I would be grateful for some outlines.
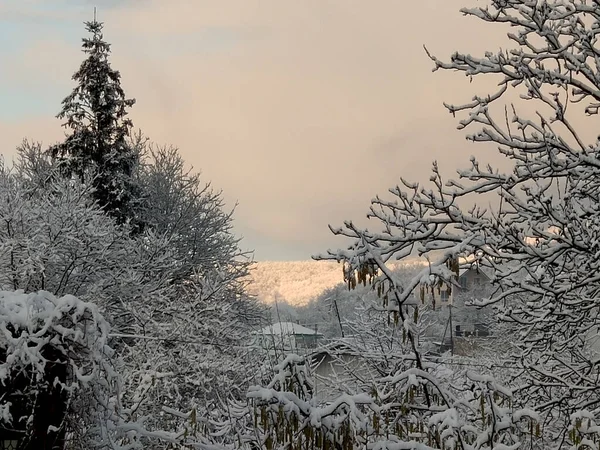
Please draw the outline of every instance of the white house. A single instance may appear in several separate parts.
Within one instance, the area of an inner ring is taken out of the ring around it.
[[[304,354],[317,346],[319,341],[323,336],[321,333],[293,322],[280,322],[272,324],[252,333],[255,339],[255,343],[266,350],[275,351],[292,352],[300,354]]]

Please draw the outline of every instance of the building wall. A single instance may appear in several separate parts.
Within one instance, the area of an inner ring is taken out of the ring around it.
[[[480,300],[489,296],[492,292],[493,287],[486,275],[474,269],[465,272],[460,278],[461,288],[456,290],[453,294],[453,322],[455,334],[460,335],[473,335],[486,336],[489,332],[489,325],[494,321],[492,307],[479,308],[466,305],[475,300]],[[460,333],[456,333],[456,325],[459,326]]]
[[[430,295],[425,297],[429,309],[424,317],[422,314],[423,336],[427,338],[432,338],[440,341],[444,338],[448,340],[450,335],[449,324],[450,307],[452,310],[452,330],[454,335],[467,335],[486,336],[489,332],[489,326],[494,320],[492,308],[477,308],[473,306],[466,306],[469,302],[487,297],[491,294],[493,288],[487,276],[475,269],[471,269],[462,273],[458,281],[461,286],[454,286],[449,290],[446,286],[442,286],[439,293],[435,291],[435,310]]]

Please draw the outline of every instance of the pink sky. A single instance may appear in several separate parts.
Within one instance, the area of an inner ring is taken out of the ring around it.
[[[98,18],[105,23],[105,37],[113,46],[113,66],[121,71],[126,94],[138,100],[131,114],[135,124],[155,143],[177,145],[187,161],[223,192],[228,205],[238,204],[235,216],[235,231],[244,237],[243,248],[254,249],[257,260],[295,260],[344,245],[328,231],[327,224],[339,225],[346,219],[360,220],[367,211],[370,199],[398,182],[401,176],[413,180],[427,180],[431,162],[436,158],[449,174],[473,154],[484,157],[490,149],[464,141],[464,132],[456,130],[457,120],[445,111],[441,102],[466,103],[483,85],[451,72],[431,72],[432,65],[422,48],[425,44],[436,56],[447,57],[455,50],[477,53],[507,45],[502,30],[460,15],[459,7],[481,4],[482,0],[379,0],[373,3],[356,0],[310,0],[168,1],[134,0],[121,2],[98,1]],[[24,137],[50,144],[62,136],[60,122],[52,116],[60,110],[60,100],[70,92],[70,77],[81,61],[80,40],[84,33],[82,22],[92,18],[91,2],[62,0],[50,9],[39,0],[1,2],[2,26],[8,25],[28,36],[15,52],[9,41],[2,44],[3,71],[1,83],[28,100],[25,108],[14,94],[11,101],[0,106],[0,140],[6,157]]]

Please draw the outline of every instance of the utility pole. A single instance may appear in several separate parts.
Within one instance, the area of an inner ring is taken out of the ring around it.
[[[449,309],[449,314],[450,334],[450,338],[451,354],[453,357],[454,353],[454,346],[453,333],[452,314],[452,304],[450,304],[448,305]]]
[[[93,22],[96,22],[96,7],[94,7],[93,14]]]
[[[344,338],[344,333],[343,329],[339,312],[337,304],[337,294],[336,292],[334,299],[333,297],[333,301],[336,312],[337,317],[341,332],[341,337]]]

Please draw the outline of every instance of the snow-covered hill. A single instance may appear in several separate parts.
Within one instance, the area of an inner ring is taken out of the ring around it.
[[[343,282],[342,265],[335,262],[306,260],[307,261],[270,261],[258,262],[253,265],[250,276],[251,280],[248,290],[252,295],[256,295],[258,299],[265,303],[272,303],[276,300],[285,302],[298,306],[304,305],[321,294],[327,289]]]

